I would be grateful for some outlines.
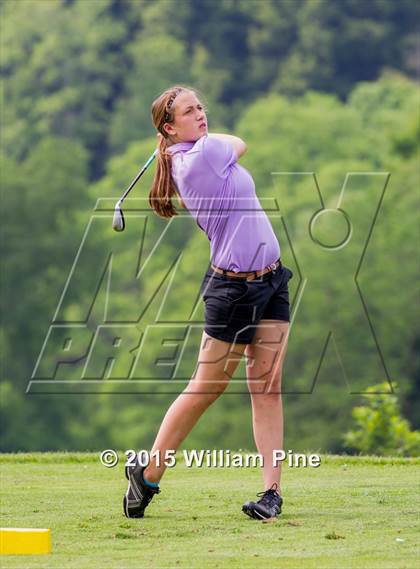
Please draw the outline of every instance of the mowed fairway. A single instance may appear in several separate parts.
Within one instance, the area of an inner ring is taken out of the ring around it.
[[[76,569],[145,567],[238,568],[371,568],[417,568],[419,564],[419,460],[323,456],[320,468],[283,468],[284,513],[276,522],[264,523],[249,519],[241,511],[242,502],[254,498],[261,486],[259,469],[249,468],[186,468],[181,459],[175,468],[168,469],[161,485],[162,492],[153,500],[143,520],[127,520],[122,513],[122,497],[127,485],[123,473],[123,463],[109,470],[99,463],[99,454],[41,454],[1,455],[1,479],[2,527],[52,528],[52,554],[40,556],[2,556],[0,567]]]

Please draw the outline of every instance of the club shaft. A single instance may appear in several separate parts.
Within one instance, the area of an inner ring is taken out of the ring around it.
[[[157,148],[149,158],[135,178],[132,181],[129,186],[125,191],[121,198],[120,197],[119,203],[121,204],[125,198],[140,178],[144,173],[155,158],[158,152]]]

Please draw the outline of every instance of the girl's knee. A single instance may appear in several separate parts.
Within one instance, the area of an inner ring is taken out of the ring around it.
[[[222,395],[226,388],[228,384],[227,383],[213,382],[209,382],[204,384],[198,385],[196,384],[188,385],[184,391],[184,393],[189,394],[188,396],[194,395],[195,399],[201,403],[205,405],[209,405],[216,400]]]

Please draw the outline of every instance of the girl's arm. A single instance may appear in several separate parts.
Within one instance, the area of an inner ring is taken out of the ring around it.
[[[233,148],[236,154],[238,159],[246,153],[247,147],[244,141],[238,137],[232,135],[219,133],[209,133],[207,136],[224,140],[230,144]]]

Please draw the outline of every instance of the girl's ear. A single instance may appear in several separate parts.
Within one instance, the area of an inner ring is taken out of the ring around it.
[[[170,135],[172,135],[176,134],[176,129],[174,129],[172,125],[168,123],[166,123],[163,125],[163,129]]]

